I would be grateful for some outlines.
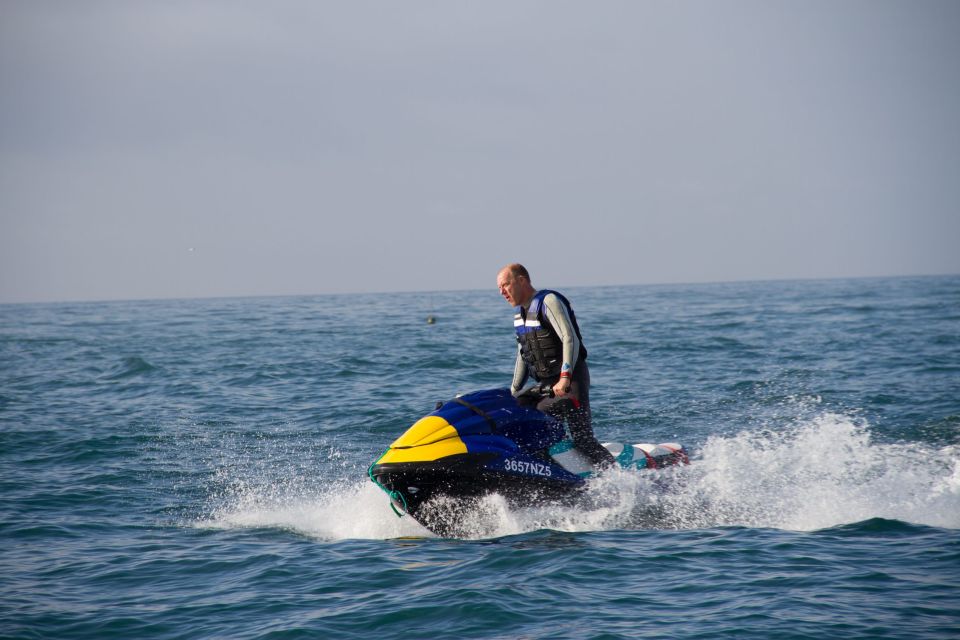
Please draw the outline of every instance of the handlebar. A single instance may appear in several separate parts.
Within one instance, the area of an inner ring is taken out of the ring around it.
[[[538,401],[545,398],[553,398],[555,395],[552,386],[542,383],[537,383],[520,391],[516,396],[518,400]]]

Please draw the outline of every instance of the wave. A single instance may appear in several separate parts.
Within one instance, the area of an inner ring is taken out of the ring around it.
[[[710,437],[689,469],[687,481],[671,499],[674,522],[680,527],[730,525],[810,531],[879,518],[954,529],[960,528],[960,449],[956,446],[937,447],[922,443],[873,443],[868,423],[829,412],[787,431],[742,432],[730,437]]]
[[[307,536],[325,540],[364,539],[389,539],[405,537],[428,537],[433,535],[410,517],[399,518],[392,514],[385,493],[368,481],[344,480],[333,483],[321,494],[308,495],[275,491],[268,487],[243,485],[234,494],[232,499],[195,524],[201,527],[226,528],[277,528],[293,531]]]
[[[102,379],[108,381],[116,381],[128,379],[149,374],[158,370],[156,366],[139,356],[132,356],[124,358],[102,376]]]
[[[847,416],[827,413],[785,431],[745,431],[734,435],[711,437],[692,457],[691,465],[655,471],[613,471],[591,479],[586,500],[575,507],[546,506],[513,510],[499,495],[488,496],[472,512],[461,514],[470,538],[492,538],[544,529],[575,532],[629,529],[693,529],[731,526],[802,531],[813,531],[880,519],[960,530],[960,448],[953,446],[938,448],[920,443],[888,444],[872,442],[867,423]],[[395,517],[384,494],[371,483],[354,475],[324,482],[321,489],[309,488],[299,479],[284,484],[236,478],[216,509],[196,523],[207,528],[281,528],[324,540],[377,539],[433,535],[409,517]]]

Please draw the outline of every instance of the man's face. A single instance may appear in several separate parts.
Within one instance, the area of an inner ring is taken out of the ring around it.
[[[515,276],[509,271],[503,271],[498,274],[497,283],[500,293],[511,306],[520,306],[522,299],[522,294],[524,290],[525,279],[521,276]]]

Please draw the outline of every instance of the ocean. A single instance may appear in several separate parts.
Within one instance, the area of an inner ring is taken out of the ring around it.
[[[391,510],[386,495],[367,479],[366,469],[405,428],[457,393],[509,385],[515,350],[511,311],[493,287],[484,291],[0,305],[0,636],[7,638],[572,638],[960,638],[960,276],[683,285],[561,288],[573,302],[590,355],[595,432],[602,441],[682,442],[691,454],[691,465],[650,472],[615,471],[591,482],[599,506],[511,509],[493,495],[465,538],[441,539]]]

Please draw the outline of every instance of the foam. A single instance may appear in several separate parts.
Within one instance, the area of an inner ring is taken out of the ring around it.
[[[960,458],[956,447],[935,448],[921,443],[885,444],[873,442],[866,422],[828,412],[786,431],[742,432],[732,437],[710,437],[689,469],[688,483],[672,497],[675,524],[683,527],[730,525],[800,530],[816,530],[878,517],[940,527],[960,528]]]
[[[462,527],[470,538],[497,537],[541,529],[584,531],[623,529],[679,529],[738,526],[810,531],[876,518],[895,519],[918,524],[960,529],[960,448],[938,448],[918,443],[874,443],[864,420],[827,412],[791,427],[778,430],[743,431],[734,435],[709,437],[701,449],[692,453],[692,465],[653,471],[614,470],[590,480],[586,502],[575,507],[549,506],[512,510],[500,496],[488,496],[474,512],[462,514]],[[202,526],[234,528],[281,527],[321,539],[380,539],[433,535],[409,517],[396,517],[385,494],[368,480],[353,475],[318,484],[235,481]]]

